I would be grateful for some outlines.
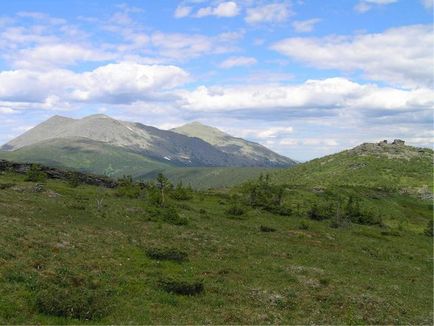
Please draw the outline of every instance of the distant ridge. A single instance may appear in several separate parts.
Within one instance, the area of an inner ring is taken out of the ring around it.
[[[39,151],[44,146],[56,143],[73,143],[80,139],[87,139],[139,154],[148,159],[159,161],[175,166],[206,167],[286,167],[294,165],[295,161],[274,152],[261,145],[228,135],[217,129],[198,123],[193,123],[171,130],[163,130],[138,123],[117,120],[102,114],[97,114],[78,119],[69,118],[56,115],[2,146],[2,150],[13,152],[25,148],[30,153],[29,147],[38,145]],[[82,150],[86,150],[82,141],[81,143]]]

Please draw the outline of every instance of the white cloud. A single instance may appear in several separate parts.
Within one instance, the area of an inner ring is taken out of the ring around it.
[[[429,25],[413,25],[389,29],[382,33],[357,35],[353,36],[313,38],[288,38],[274,44],[272,48],[280,53],[318,68],[329,69],[339,69],[345,71],[362,71],[367,78],[410,87],[425,86],[432,85],[433,81],[432,67],[434,66],[434,61],[431,50],[434,48],[433,27]]]
[[[432,9],[434,5],[434,1],[432,0],[421,0],[422,3],[424,7],[428,9]]]
[[[243,33],[231,32],[219,34],[215,36],[209,36],[198,34],[166,33],[157,32],[151,35],[151,42],[156,51],[160,56],[179,60],[184,60],[194,58],[203,55],[230,52],[235,49],[234,43],[243,36]]]
[[[382,6],[392,4],[397,2],[399,0],[360,0],[356,5],[354,8],[357,12],[362,13],[364,13],[370,10],[374,7],[378,6]]]
[[[245,19],[246,22],[250,24],[269,23],[280,23],[284,22],[293,14],[290,7],[288,2],[284,1],[286,2],[280,3],[273,3],[261,6],[250,8],[247,9],[247,13]]]
[[[36,47],[23,49],[13,54],[13,65],[20,68],[25,68],[40,69],[56,67],[68,66],[76,64],[79,62],[92,61],[104,61],[115,58],[115,55],[109,53],[94,49],[75,44],[65,44],[60,43],[56,44],[49,44]]]
[[[268,128],[257,133],[257,137],[260,138],[274,138],[283,136],[289,134],[293,132],[293,127],[271,127],[273,128]]]
[[[16,113],[16,111],[8,107],[0,107],[0,114],[12,114]]]
[[[255,58],[251,57],[246,57],[240,56],[242,57],[231,57],[223,61],[220,65],[221,68],[225,68],[226,69],[238,66],[249,66],[253,65],[257,63],[257,61]]]
[[[305,33],[313,31],[315,27],[315,25],[321,21],[321,19],[315,18],[312,19],[300,21],[294,21],[292,24],[293,27],[296,32],[301,33]]]
[[[428,89],[404,90],[389,88],[382,88],[375,85],[362,85],[343,78],[330,78],[322,80],[309,80],[299,85],[257,85],[230,87],[211,87],[201,86],[192,91],[180,91],[179,95],[184,99],[181,107],[194,111],[226,111],[249,110],[264,110],[270,112],[274,110],[293,110],[298,111],[302,109],[353,109],[402,110],[422,108],[434,108],[434,93]]]
[[[51,109],[68,108],[71,102],[128,103],[144,99],[152,99],[164,97],[164,100],[169,100],[170,96],[163,92],[178,86],[187,81],[189,74],[177,66],[146,65],[124,62],[125,63],[111,64],[100,67],[92,71],[81,73],[58,69],[43,72],[23,70],[7,71],[0,72],[0,106],[6,105],[14,109],[38,108],[43,109]]]
[[[189,16],[192,10],[192,7],[186,6],[178,6],[175,11],[174,16],[176,18],[181,18]]]
[[[80,82],[72,93],[72,98],[82,101],[117,102],[132,102],[149,97],[158,97],[161,91],[174,88],[186,82],[188,75],[185,71],[178,67],[174,66],[165,66],[153,65],[149,66],[132,63],[121,63],[119,64],[110,64],[96,69],[92,71],[81,74],[80,78]]]
[[[199,18],[207,16],[226,17],[233,17],[238,15],[240,10],[240,9],[236,3],[232,1],[227,1],[229,2],[223,2],[214,7],[208,7],[200,8],[197,12],[195,16]]]

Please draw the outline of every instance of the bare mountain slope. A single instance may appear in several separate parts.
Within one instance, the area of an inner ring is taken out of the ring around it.
[[[14,139],[2,147],[3,150],[12,151],[51,140],[61,139],[66,140],[80,138],[84,138],[114,146],[120,147],[148,157],[178,166],[252,166],[256,167],[287,166],[291,165],[293,161],[268,150],[264,147],[253,143],[261,153],[253,154],[253,147],[246,150],[240,154],[234,150],[230,150],[228,146],[237,143],[233,141],[221,146],[216,145],[198,137],[191,137],[178,132],[163,130],[137,123],[116,120],[104,115],[94,115],[79,119],[74,119],[57,116],[53,117]],[[239,138],[240,145],[244,141]],[[229,140],[231,136],[225,134]],[[263,156],[268,154],[268,158]],[[214,128],[206,127],[211,130]],[[238,138],[231,137],[235,140]]]
[[[297,163],[293,160],[278,154],[259,144],[229,135],[216,128],[204,125],[198,122],[193,122],[177,128],[172,129],[172,131],[191,137],[196,137],[209,143],[226,153],[242,158],[247,158],[255,162],[257,166],[290,166]]]

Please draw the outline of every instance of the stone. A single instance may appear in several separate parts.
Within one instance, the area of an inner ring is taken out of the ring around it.
[[[405,141],[399,139],[395,139],[392,143],[392,145],[398,145],[402,146],[405,145]]]

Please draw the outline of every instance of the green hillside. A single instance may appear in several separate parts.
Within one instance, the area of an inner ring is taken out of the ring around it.
[[[62,167],[95,174],[108,175],[117,178],[129,175],[138,180],[149,180],[154,178],[159,172],[163,172],[174,183],[182,182],[199,189],[218,188],[230,187],[258,177],[262,173],[273,170],[269,168],[253,168],[221,167],[199,168],[177,167],[167,161],[163,162],[151,159],[123,148],[83,138],[77,138],[73,141],[60,139],[50,140],[29,146],[10,152],[0,151],[0,159],[5,159],[17,162],[33,162],[55,167]]]
[[[372,144],[366,143],[355,148],[332,155],[313,160],[290,169],[280,169],[271,175],[273,181],[286,184],[314,186],[343,185],[373,187],[382,187],[398,189],[418,190],[427,189],[432,192],[433,184],[433,153],[431,149],[414,147],[402,145],[382,144]]]
[[[338,179],[329,178],[325,184],[316,163],[312,162],[301,166],[312,166],[312,173],[303,169],[307,179],[306,185],[291,184],[277,185],[264,177],[228,191],[192,191],[186,188],[172,187],[163,178],[142,186],[123,179],[114,190],[77,183],[73,179],[47,181],[36,166],[23,175],[4,169],[0,177],[0,324],[431,324],[433,317],[432,200],[393,188],[346,185]],[[387,181],[387,175],[398,173],[411,185],[430,184],[432,167],[422,163],[416,174],[410,170],[395,171],[395,161],[383,158],[383,165],[391,170],[382,169],[376,175]],[[336,165],[347,166],[343,154],[334,155]]]
[[[24,147],[15,151],[10,152],[0,151],[0,158],[18,162],[31,162],[38,163],[50,166],[68,168],[85,172],[100,174],[108,174],[114,177],[121,177],[125,175],[137,176],[158,169],[170,167],[167,163],[153,160],[141,155],[127,150],[120,147],[114,146],[84,138],[76,138],[74,141],[61,139],[51,140]]]
[[[238,185],[249,180],[256,179],[262,174],[270,173],[279,169],[273,168],[235,167],[195,168],[188,168],[184,167],[180,168],[169,167],[164,169],[159,169],[138,177],[139,180],[149,180],[154,179],[159,172],[161,172],[170,179],[169,180],[175,184],[181,182],[186,185],[190,185],[196,189],[204,189],[215,188],[217,189],[226,188]]]

